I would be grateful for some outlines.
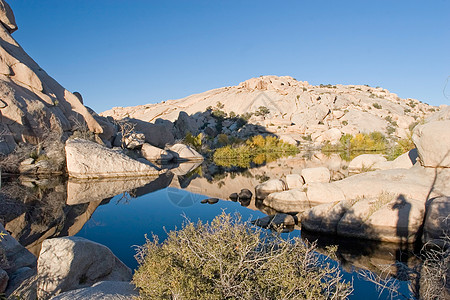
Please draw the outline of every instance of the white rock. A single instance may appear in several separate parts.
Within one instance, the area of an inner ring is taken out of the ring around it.
[[[301,175],[297,174],[289,174],[285,176],[285,181],[288,189],[301,189],[304,183],[303,177]]]
[[[127,177],[140,176],[150,176],[159,175],[160,172],[151,166],[137,161],[123,154],[90,141],[79,139],[69,139],[66,143],[65,149],[66,153],[67,169],[70,177],[83,178]]]
[[[279,179],[271,179],[269,180],[264,182],[260,184],[255,187],[255,193],[256,199],[263,199],[269,195],[269,194],[286,190],[286,183]]]
[[[18,29],[13,12],[9,5],[8,5],[6,1],[0,0],[0,21],[6,28],[9,32],[10,33],[12,33]]]
[[[329,169],[325,167],[318,167],[314,168],[307,168],[302,170],[301,175],[303,178],[305,183],[325,182],[329,182],[331,178],[331,175]]]
[[[295,140],[292,136],[288,135],[280,135],[280,140],[284,142],[289,144],[297,146],[296,145],[298,144],[297,140]]]
[[[342,201],[346,199],[343,191],[333,183],[310,183],[305,185],[304,188],[306,192],[308,200],[313,204],[319,204],[340,201]]]
[[[173,155],[165,150],[163,149],[158,148],[147,143],[143,143],[141,150],[141,153],[143,157],[150,161],[154,161],[167,162],[173,159]]]
[[[202,161],[204,159],[203,156],[189,146],[182,144],[175,144],[168,149],[169,151],[167,152],[171,153],[176,161],[197,161],[201,160]]]
[[[124,138],[124,143],[126,148],[130,149],[134,149],[141,146],[145,143],[145,135],[142,133],[131,133]]]
[[[413,133],[413,140],[418,152],[422,165],[428,167],[450,167],[450,120],[446,120],[442,121],[436,121],[416,126]]]
[[[43,243],[38,262],[38,295],[41,297],[48,297],[59,293],[92,285],[97,282],[102,281],[130,281],[132,277],[132,273],[130,269],[121,262],[107,247],[80,237],[65,237],[61,238],[46,239]]]

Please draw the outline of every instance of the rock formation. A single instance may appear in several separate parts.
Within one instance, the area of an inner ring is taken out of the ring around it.
[[[11,35],[17,28],[12,10],[5,1],[0,1],[0,81],[1,147],[2,153],[6,154],[12,151],[17,143],[23,142],[37,144],[47,133],[57,133],[62,136],[66,133],[75,131],[80,124],[95,134],[103,134],[105,126],[101,125],[75,95],[65,89],[42,69],[24,50],[14,39]]]
[[[100,114],[118,119],[128,117],[158,124],[170,121],[168,126],[177,138],[183,138],[187,132],[196,135],[201,132],[213,137],[220,133],[245,138],[249,131],[254,134],[267,131],[291,141],[303,141],[302,137],[310,136],[314,142],[322,143],[328,141],[332,143],[337,141],[343,133],[353,133],[378,131],[398,137],[406,137],[409,132],[409,126],[424,118],[437,109],[414,99],[402,99],[385,89],[359,85],[328,85],[312,86],[308,82],[298,81],[288,76],[261,76],[241,83],[237,86],[219,88],[177,100],[171,100],[156,104],[150,104],[131,107],[116,107]],[[248,121],[254,127],[239,122],[234,116],[248,116],[252,115]],[[221,123],[213,119],[213,115],[228,115],[231,119]]]

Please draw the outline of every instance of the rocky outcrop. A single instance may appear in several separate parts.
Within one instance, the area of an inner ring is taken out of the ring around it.
[[[7,139],[8,147],[1,147],[2,153],[7,154],[14,148],[16,143],[24,142],[35,144],[42,140],[44,136],[50,133],[57,133],[61,138],[65,134],[82,128],[97,134],[102,134],[104,130],[102,126],[91,114],[75,95],[65,89],[46,73],[36,62],[32,60],[17,42],[12,38],[11,33],[17,29],[13,13],[5,1],[0,1],[0,8],[0,97],[1,101],[0,106],[2,129],[1,136],[3,140]]]
[[[367,171],[375,169],[375,165],[378,164],[382,163],[387,162],[387,159],[381,154],[361,154],[353,159],[350,163],[348,167],[348,168],[350,172],[354,172]]]
[[[109,149],[96,143],[80,139],[71,139],[66,142],[65,148],[66,152],[67,169],[70,177],[81,178],[94,178],[117,177],[156,176],[162,172],[156,170],[153,166],[142,163],[127,156],[121,152]]]
[[[131,283],[127,282],[119,281],[101,281],[89,287],[66,292],[52,298],[52,300],[83,300],[87,299],[94,300],[101,300],[105,299],[112,300],[120,300],[133,299],[139,295],[139,293],[135,287]]]
[[[38,276],[37,280],[39,296],[47,298],[52,295],[67,291],[89,286],[101,281],[124,281],[129,282],[132,277],[131,270],[127,267],[106,247],[100,244],[78,237],[65,237],[45,240],[42,245],[42,249],[39,257],[38,266]]]
[[[221,88],[190,96],[182,99],[165,101],[157,104],[150,104],[133,107],[116,107],[101,114],[118,119],[128,117],[156,123],[163,119],[174,123],[172,129],[175,136],[183,139],[188,132],[194,135],[202,133],[215,139],[220,133],[243,139],[252,135],[270,132],[292,143],[302,141],[309,136],[314,143],[338,142],[342,134],[378,131],[402,138],[407,137],[410,125],[414,123],[416,118],[426,118],[435,108],[413,99],[401,99],[395,94],[384,89],[358,85],[328,85],[312,86],[308,82],[298,81],[288,76],[262,76],[258,78],[253,78],[234,86]],[[224,123],[214,116],[229,116]],[[238,121],[236,116],[245,116],[244,122]],[[245,120],[251,115],[246,125]]]

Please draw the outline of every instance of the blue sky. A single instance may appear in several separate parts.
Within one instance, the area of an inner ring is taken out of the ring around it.
[[[52,76],[69,90],[81,92],[87,105],[99,112],[118,106],[131,106],[179,98],[218,87],[235,85],[244,80],[262,75],[286,75],[315,84],[366,84],[384,87],[404,98],[415,98],[433,105],[450,104],[443,94],[446,79],[450,74],[450,0],[369,1],[237,1],[191,0],[187,1],[99,0],[7,0],[14,11],[19,28],[13,35],[29,54]],[[450,82],[445,93],[450,97]]]

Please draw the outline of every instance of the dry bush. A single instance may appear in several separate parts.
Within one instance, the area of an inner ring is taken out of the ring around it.
[[[328,258],[317,253],[314,245],[306,245],[299,238],[283,239],[280,236],[242,222],[239,216],[232,217],[228,214],[223,213],[210,223],[193,223],[187,220],[181,229],[169,232],[167,240],[161,244],[155,236],[139,249],[136,257],[140,265],[133,278],[133,283],[140,289],[140,299],[339,299],[346,298],[352,291],[352,284],[343,281],[339,266]],[[331,249],[328,254],[333,255]]]

